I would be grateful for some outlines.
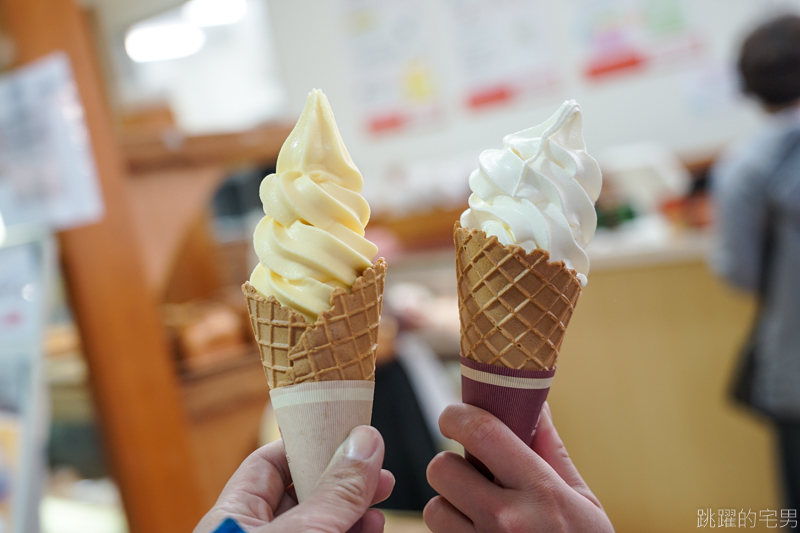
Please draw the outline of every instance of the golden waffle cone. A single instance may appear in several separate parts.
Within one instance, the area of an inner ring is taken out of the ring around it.
[[[562,340],[580,293],[581,286],[574,272],[566,267],[562,261],[549,263],[549,252],[537,249],[529,253],[518,246],[504,246],[494,236],[488,237],[483,231],[464,228],[457,222],[454,229],[459,307],[461,327],[461,355],[482,363],[517,369],[536,370],[551,369],[555,366]]]
[[[247,281],[242,287],[270,389],[312,381],[359,380],[374,381],[375,361],[386,268],[385,262],[381,257],[357,279],[350,293],[339,287],[332,292],[332,309],[321,314],[313,325],[308,323],[303,316],[292,309],[282,305],[272,296],[264,297]]]

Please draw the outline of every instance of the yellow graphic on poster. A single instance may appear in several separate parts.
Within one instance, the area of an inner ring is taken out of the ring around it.
[[[0,411],[0,531],[11,531],[12,521],[12,502],[15,473],[19,462],[19,445],[21,434],[21,426],[19,418],[13,413]]]
[[[411,61],[407,66],[404,76],[404,83],[405,93],[409,100],[417,102],[424,102],[429,100],[435,95],[435,90],[431,73],[428,67],[424,62],[418,61]]]
[[[339,0],[350,56],[357,102],[366,130],[375,134],[390,132],[436,121],[443,115],[443,106],[431,54],[433,44],[429,19],[425,15],[425,4],[423,0],[407,0],[400,2],[389,0]]]

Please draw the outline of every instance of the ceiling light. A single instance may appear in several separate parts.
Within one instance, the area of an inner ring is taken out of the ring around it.
[[[192,25],[200,27],[232,24],[240,20],[245,15],[247,8],[246,0],[190,0],[183,5],[182,10],[182,14],[185,21]]]
[[[125,48],[128,55],[132,60],[139,63],[181,58],[194,54],[202,48],[206,39],[204,32],[195,26],[183,23],[143,23],[132,26],[128,31],[125,38]]]

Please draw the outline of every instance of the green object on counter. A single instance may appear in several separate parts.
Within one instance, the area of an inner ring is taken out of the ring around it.
[[[636,214],[631,205],[626,203],[627,204],[620,204],[611,208],[596,208],[598,221],[597,224],[598,227],[614,228],[624,223],[636,218]]]

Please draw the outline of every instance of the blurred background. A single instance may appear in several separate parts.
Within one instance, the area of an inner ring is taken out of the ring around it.
[[[365,178],[365,195],[373,210],[367,233],[389,262],[378,389],[397,391],[376,399],[375,426],[393,432],[390,456],[407,474],[386,531],[425,531],[418,514],[429,495],[423,468],[429,457],[448,446],[434,424],[443,406],[459,398],[458,331],[452,228],[469,197],[468,178],[482,149],[501,147],[503,135],[539,124],[571,97],[582,105],[585,142],[604,170],[598,233],[588,249],[592,270],[565,340],[550,401],[556,425],[579,470],[603,503],[618,532],[679,532],[697,528],[698,510],[775,510],[781,507],[770,426],[730,405],[726,387],[755,309],[754,301],[725,287],[707,268],[714,217],[708,199],[708,170],[723,147],[754,132],[765,119],[757,105],[741,97],[735,64],[742,38],[758,23],[781,12],[800,12],[800,2],[735,0],[188,0],[0,0],[0,532],[98,533],[191,531],[244,457],[274,436],[267,389],[240,289],[256,262],[250,236],[262,213],[258,192],[312,87],[327,93],[346,147]]]

